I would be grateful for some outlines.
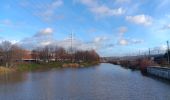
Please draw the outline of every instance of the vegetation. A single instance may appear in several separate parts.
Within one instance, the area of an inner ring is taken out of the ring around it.
[[[0,66],[4,66],[1,68],[11,68],[20,71],[30,71],[40,69],[58,68],[65,67],[84,67],[92,65],[99,63],[99,55],[93,50],[85,50],[87,51],[80,50],[68,51],[65,49],[61,47],[50,45],[44,47],[33,49],[35,50],[29,51],[24,49],[18,46],[7,41],[3,41],[5,42],[0,43]]]

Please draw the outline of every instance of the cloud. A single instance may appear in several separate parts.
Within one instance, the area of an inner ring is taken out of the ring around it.
[[[163,26],[162,29],[163,30],[169,30],[170,28],[170,24],[167,24]]]
[[[54,30],[51,28],[50,27],[42,29],[34,35],[30,37],[25,38],[19,42],[18,41],[19,45],[20,45],[24,48],[29,49],[33,49],[37,47],[40,47],[48,45],[53,44],[55,45],[57,41],[53,38],[53,36]]]
[[[57,14],[58,8],[62,6],[64,4],[63,0],[53,0],[50,2],[46,2],[44,3],[43,1],[43,4],[41,0],[41,2],[37,2],[36,3],[35,5],[31,5],[36,2],[30,1],[27,1],[25,0],[21,2],[20,5],[22,7],[25,9],[31,10],[34,11],[30,13],[37,17],[39,17],[45,22],[54,22],[55,20],[62,19],[65,17],[62,15]]]
[[[19,28],[25,24],[21,22],[15,22],[12,20],[7,18],[5,19],[0,20],[0,25],[7,27],[14,28]]]
[[[139,44],[145,42],[143,40],[137,39],[132,39],[130,40],[131,44]]]
[[[35,37],[44,36],[48,36],[53,34],[54,30],[51,28],[47,28],[40,30],[38,33],[34,35]]]
[[[94,43],[97,43],[102,42],[108,40],[108,38],[106,37],[95,37],[94,39]]]
[[[118,43],[121,45],[128,45],[129,43],[129,41],[125,39],[120,39]]]
[[[161,45],[154,48],[154,50],[155,50],[159,51],[157,50],[162,51],[166,51],[167,49],[167,45]]]
[[[124,26],[121,27],[120,26],[118,31],[119,31],[118,35],[119,33],[119,38],[122,38],[124,35],[128,30],[128,28]]]
[[[146,26],[152,25],[153,20],[151,16],[146,15],[142,14],[143,15],[130,16],[126,16],[126,20],[133,23]]]
[[[97,6],[99,7],[95,7],[91,8],[91,12],[92,12],[97,15],[102,16],[117,16],[121,15],[125,13],[125,10],[122,8],[112,9],[106,6]]]
[[[128,3],[132,1],[130,0],[117,0],[114,2],[121,3]]]
[[[53,37],[45,36],[37,37],[33,36],[31,37],[25,38],[18,43],[20,46],[26,49],[30,49],[28,50],[33,49],[34,49],[38,47],[42,47],[53,44],[54,46],[57,42]]]
[[[2,37],[0,37],[0,43],[4,41],[8,41],[12,43],[12,44],[16,44],[20,41],[16,40],[8,40]]]
[[[95,0],[77,0],[77,2],[79,2],[87,6],[90,11],[94,14],[99,17],[108,16],[118,16],[122,15],[126,12],[125,9],[121,8],[123,7],[115,8],[111,8],[103,4],[100,4],[99,1]]]
[[[0,42],[2,42],[4,40],[1,36],[0,38]]]
[[[137,39],[133,39],[121,38],[120,40],[119,38],[118,45],[124,46],[128,45],[139,44],[143,43],[143,40]]]
[[[54,32],[52,28],[44,28],[46,29],[41,29],[41,30],[31,37],[26,38],[20,41],[18,44],[24,48],[29,49],[33,49],[39,47],[41,47],[49,45],[59,46],[68,49],[66,50],[70,49],[71,45],[71,39],[68,37],[62,40],[55,40],[57,39],[53,38],[53,34]],[[108,38],[103,36],[103,37],[96,36],[94,39],[89,42],[85,42],[81,40],[79,40],[75,38],[72,40],[72,44],[73,48],[75,48],[77,50],[87,50],[96,49],[94,50],[98,51],[102,48],[108,48],[114,45],[105,45],[104,42],[109,39]]]
[[[119,26],[118,33],[118,37],[119,35],[118,39],[117,44],[123,46],[135,44],[138,44],[143,43],[143,40],[130,38],[126,38],[124,35],[128,30],[129,29],[125,26],[121,26],[120,28]]]
[[[43,7],[44,10],[43,11],[39,13],[39,17],[40,15],[44,20],[48,22],[52,20],[53,19],[59,18],[63,18],[63,16],[60,16],[56,15],[55,10],[59,7],[63,5],[63,1],[61,0],[56,0],[51,3],[46,5],[44,9]]]

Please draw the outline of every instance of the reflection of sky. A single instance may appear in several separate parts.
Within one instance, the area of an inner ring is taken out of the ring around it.
[[[170,88],[169,84],[167,84],[158,80],[155,80],[149,77],[143,76],[137,71],[132,71],[122,68],[119,66],[117,66],[109,64],[102,64],[95,67],[83,68],[78,68],[74,69],[74,68],[55,69],[50,71],[38,72],[31,72],[27,74],[26,75],[27,76],[26,80],[18,82],[19,83],[13,83],[12,81],[8,84],[0,85],[0,100],[58,100],[56,99],[63,100],[99,100],[114,100],[112,99],[121,100],[130,100],[134,99],[135,100],[154,100],[158,99],[169,100],[170,98],[169,96],[170,92],[169,88]],[[24,76],[25,77],[25,73]]]

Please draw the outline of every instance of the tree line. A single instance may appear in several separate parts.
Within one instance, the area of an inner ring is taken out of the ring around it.
[[[0,66],[11,67],[15,66],[16,62],[18,61],[16,60],[22,60],[22,58],[24,55],[24,49],[23,49],[17,45],[15,44],[10,43],[12,42],[6,41],[2,41],[4,42],[0,43]]]
[[[50,46],[47,46],[39,48],[32,50],[32,55],[33,59],[36,59],[36,61],[47,62],[47,63],[52,61],[56,61],[65,62],[65,61],[72,62],[90,62],[99,61],[100,57],[99,56],[95,50],[74,50],[74,52],[71,51],[73,50],[67,50],[61,47],[49,45]]]
[[[47,63],[56,61],[55,62],[90,62],[99,61],[99,56],[95,50],[74,50],[74,52],[71,52],[71,51],[58,46],[50,45],[42,47],[41,47],[31,50],[31,54],[30,54],[32,58],[32,62],[42,62]],[[4,41],[0,43],[0,66],[9,67],[13,67],[17,66],[18,63],[24,62],[24,57],[28,55],[28,50],[24,49],[19,46],[8,41]]]

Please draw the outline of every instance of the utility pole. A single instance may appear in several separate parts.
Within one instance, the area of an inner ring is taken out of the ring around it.
[[[71,49],[70,47],[71,51],[70,49],[71,59],[72,64],[73,63],[73,59],[75,59],[75,56],[73,50],[73,41],[74,37],[73,34],[74,36],[73,32],[71,32],[70,37],[70,45]]]
[[[150,51],[150,47],[149,50],[148,59],[152,58],[150,56],[151,52]]]
[[[168,60],[168,64],[170,64],[169,61],[170,58],[169,57],[170,53],[169,55],[169,41],[167,41],[167,54]]]
[[[73,45],[72,47],[73,41],[73,33],[71,31],[70,38],[70,48],[71,60],[72,64],[73,62]]]

